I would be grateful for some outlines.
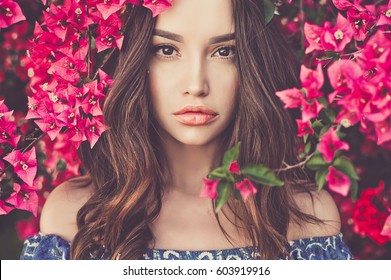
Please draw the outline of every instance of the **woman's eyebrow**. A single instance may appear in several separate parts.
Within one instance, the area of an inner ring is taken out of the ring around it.
[[[170,32],[159,29],[155,29],[153,33],[153,35],[159,36],[162,37],[175,41],[182,43],[184,42],[184,40],[183,36]]]
[[[162,37],[175,41],[182,43],[184,42],[184,40],[183,36],[167,31],[159,29],[155,29],[153,33],[153,35],[159,36]],[[210,38],[208,42],[210,43],[208,44],[215,44],[232,40],[234,39],[234,33],[228,33],[230,34],[225,34]]]

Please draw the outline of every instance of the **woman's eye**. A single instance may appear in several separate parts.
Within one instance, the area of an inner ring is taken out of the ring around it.
[[[234,56],[235,52],[235,48],[232,46],[228,47],[222,47],[218,49],[215,53],[216,54],[219,56],[226,58],[228,58]]]
[[[172,47],[167,45],[162,45],[164,46],[158,46],[154,48],[156,54],[162,56],[171,56],[176,52],[175,48]]]

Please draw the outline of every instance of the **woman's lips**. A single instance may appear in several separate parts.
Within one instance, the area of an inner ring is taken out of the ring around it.
[[[179,114],[175,114],[174,116],[177,120],[183,124],[191,126],[199,126],[204,125],[213,121],[219,116],[200,112],[184,112],[186,113]]]

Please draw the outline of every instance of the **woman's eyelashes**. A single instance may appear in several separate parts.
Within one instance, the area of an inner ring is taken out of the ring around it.
[[[162,45],[153,46],[152,49],[153,53],[157,56],[161,58],[171,60],[176,58],[174,57],[181,57],[181,55],[177,49],[173,46],[166,44]],[[213,51],[211,57],[217,57],[220,59],[232,59],[235,55],[235,46],[231,45],[229,46],[223,46],[219,47]]]

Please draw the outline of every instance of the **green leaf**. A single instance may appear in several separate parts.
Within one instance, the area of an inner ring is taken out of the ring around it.
[[[230,188],[230,183],[224,180],[223,180],[221,181],[220,181],[217,188],[218,196],[216,200],[216,207],[215,211],[216,213],[225,205],[228,200],[230,192],[231,186]]]
[[[229,174],[228,170],[224,167],[220,166],[212,171],[207,175],[207,178],[212,180],[219,179],[223,179],[227,178]]]
[[[305,145],[304,152],[308,155],[311,149],[312,145],[312,144],[313,143],[309,142]]]
[[[224,165],[227,169],[228,168],[230,164],[238,159],[240,147],[240,142],[239,142],[232,148],[225,152],[223,159],[223,167]]]
[[[333,109],[329,108],[324,109],[324,112],[328,120],[332,123],[334,123],[336,116],[336,115]]]
[[[303,137],[304,144],[305,143],[306,143],[309,137],[309,134],[305,134]]]
[[[56,170],[59,172],[64,172],[66,170],[67,164],[63,159],[61,159],[57,162],[56,166]]]
[[[346,175],[355,180],[359,180],[359,177],[355,170],[355,169],[351,161],[346,157],[343,156],[338,158],[333,161],[332,166]]]
[[[322,155],[318,154],[314,154],[306,164],[307,167],[312,170],[317,170],[324,167],[328,167],[329,164],[325,161]]]
[[[319,134],[319,136],[321,136],[325,133],[330,129],[331,125],[327,125],[325,126],[321,129],[321,130]]]
[[[323,125],[321,121],[317,119],[316,121],[315,119],[315,121],[311,123],[311,128],[315,129],[313,130],[317,129],[321,129],[323,126]]]
[[[329,171],[328,168],[321,168],[316,172],[315,179],[316,183],[318,187],[318,191],[320,191],[324,186],[326,182],[326,177]]]
[[[245,176],[248,177],[256,182],[271,186],[283,186],[284,182],[277,177],[273,171],[269,168],[263,165],[251,165],[245,167],[241,169],[241,173]]]
[[[357,200],[358,192],[358,182],[355,180],[350,178],[351,183],[350,188],[351,197],[353,201],[356,201]]]
[[[327,98],[325,97],[319,97],[318,100],[318,102],[326,108],[327,108],[329,104]]]
[[[299,155],[299,159],[305,159],[307,156],[307,154],[303,152],[304,153],[300,153]]]
[[[272,1],[270,0],[263,0],[264,6],[265,26],[266,25],[273,19],[275,10],[276,9]]]

